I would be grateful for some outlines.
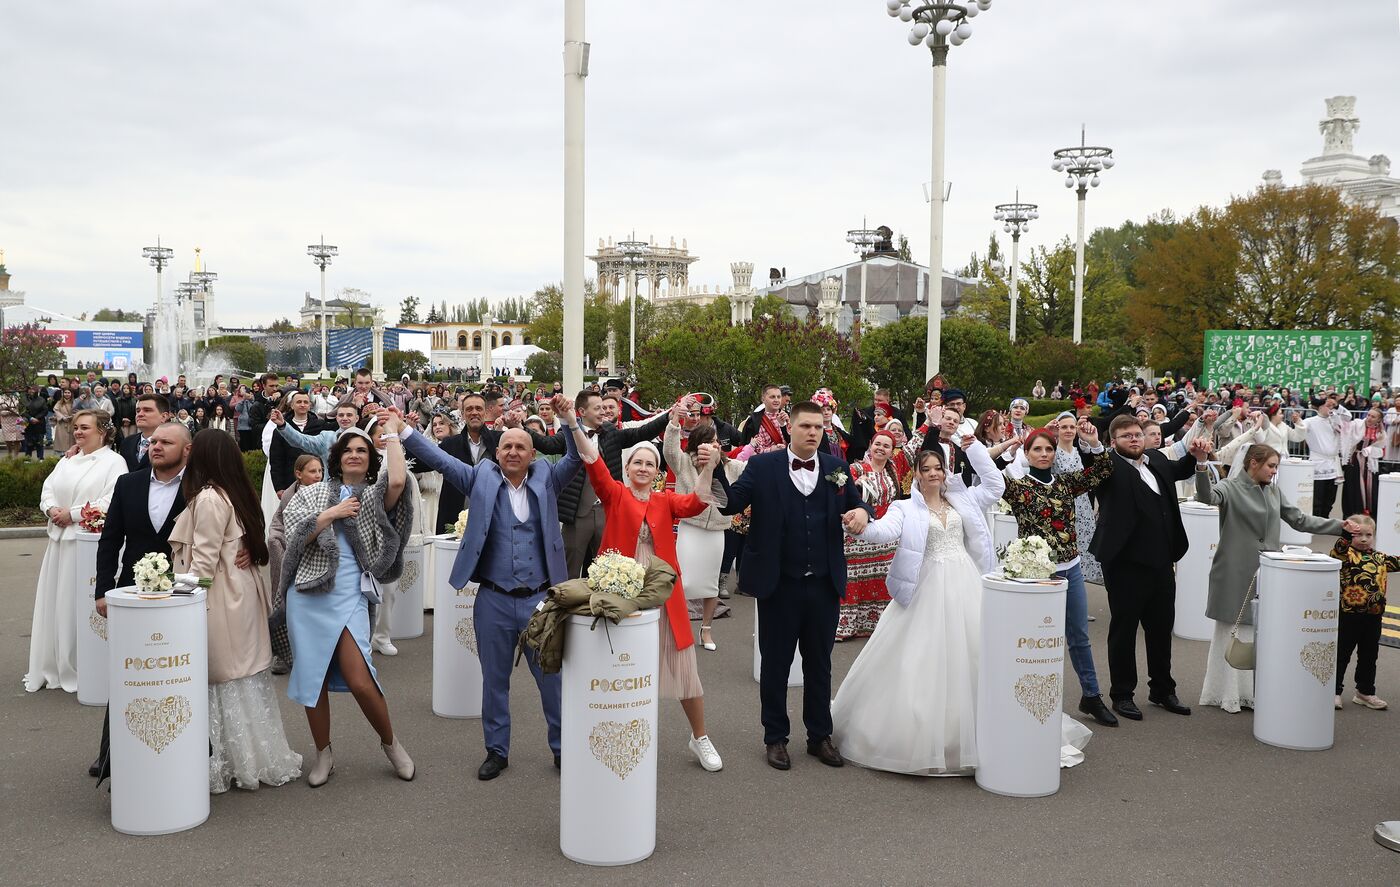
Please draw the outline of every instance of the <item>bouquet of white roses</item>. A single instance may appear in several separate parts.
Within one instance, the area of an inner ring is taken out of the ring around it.
[[[1050,578],[1055,572],[1055,563],[1050,559],[1051,549],[1047,542],[1037,534],[1023,538],[1016,539],[1007,546],[1002,568],[1003,575],[1008,578],[1037,580]]]
[[[134,567],[134,576],[136,584],[140,591],[147,594],[168,594],[172,592],[174,584],[173,570],[167,556],[162,553],[155,552],[146,555],[139,560]]]
[[[587,583],[591,590],[630,599],[637,597],[643,589],[646,572],[645,567],[632,558],[624,556],[615,550],[609,550],[598,556],[589,567],[587,573]]]
[[[452,533],[454,538],[460,540],[464,535],[468,520],[468,510],[464,509],[460,512],[456,521],[453,526]]]

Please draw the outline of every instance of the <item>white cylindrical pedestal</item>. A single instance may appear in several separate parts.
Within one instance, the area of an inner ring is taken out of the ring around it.
[[[1253,726],[1255,738],[1269,745],[1298,750],[1322,750],[1334,745],[1334,693],[1338,627],[1340,562],[1331,558],[1278,560],[1261,553],[1257,590],[1255,697]]]
[[[761,662],[762,658],[759,645],[758,616],[757,604],[755,601],[755,611],[753,641],[753,678],[755,682],[760,682],[761,676]],[[789,671],[788,682],[788,687],[798,687],[803,686],[803,662],[800,650],[795,650],[792,664]]]
[[[1391,473],[1379,476],[1378,483],[1379,488],[1374,515],[1376,523],[1375,550],[1386,553],[1400,553],[1400,473]],[[1382,630],[1382,642],[1388,645],[1395,645],[1395,628],[1396,612],[1390,608],[1396,605],[1388,603]]]
[[[1280,461],[1279,469],[1275,482],[1278,486],[1283,499],[1308,514],[1312,514],[1313,500],[1313,466],[1307,459],[1287,458]],[[1311,544],[1312,534],[1299,532],[1281,520],[1280,539],[1281,544]]]
[[[78,701],[85,705],[107,705],[109,697],[108,676],[107,620],[97,612],[94,599],[97,546],[101,534],[79,531],[76,534],[74,575],[77,636]]]
[[[1062,713],[1067,581],[1057,578],[1031,583],[1006,580],[996,575],[982,576],[981,631],[976,721],[978,760],[975,782],[987,792],[1016,797],[1037,797],[1056,793],[1060,783],[1060,750],[1062,746]]]
[[[118,832],[136,835],[168,834],[196,827],[208,818],[210,809],[206,590],[155,600],[141,600],[132,586],[107,593],[110,685],[111,823]]]
[[[657,797],[657,721],[659,673],[659,608],[635,613],[615,625],[586,616],[571,616],[567,623],[562,671],[560,808],[560,849],[572,861],[601,866],[626,865],[648,858],[655,850]]]
[[[424,570],[424,544],[421,536],[413,535],[404,550],[404,567],[400,578],[393,586],[390,592],[397,595],[389,612],[389,633],[392,640],[419,638],[424,632],[424,588],[428,578]]]
[[[449,578],[460,545],[460,541],[448,535],[428,537],[434,550],[432,585],[434,601],[432,708],[435,715],[447,718],[477,718],[481,716],[483,686],[474,625],[474,606],[478,587],[472,582],[462,589],[453,588]]]
[[[993,546],[994,552],[1001,552],[1018,537],[1018,525],[1014,515],[997,512],[993,514],[991,526],[993,537]],[[1081,544],[1088,544],[1081,539]]]
[[[1217,507],[1195,502],[1182,503],[1180,509],[1189,544],[1187,553],[1177,565],[1176,580],[1176,602],[1173,635],[1188,640],[1211,641],[1215,623],[1205,615],[1209,586],[1209,573],[1219,541],[1219,513]]]

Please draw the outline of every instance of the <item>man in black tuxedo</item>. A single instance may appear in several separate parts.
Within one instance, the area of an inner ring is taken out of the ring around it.
[[[468,393],[461,396],[459,407],[463,422],[464,430],[457,434],[451,435],[439,442],[441,449],[466,464],[476,466],[485,461],[495,461],[496,447],[501,433],[485,427],[486,405],[482,394]],[[454,525],[465,505],[465,498],[461,491],[451,484],[444,483],[440,489],[435,533],[444,533]]]
[[[161,394],[144,394],[137,398],[135,406],[135,416],[134,423],[138,432],[121,439],[118,452],[126,459],[129,471],[133,472],[149,466],[148,451],[152,434],[159,425],[170,420],[171,416],[168,400]]]
[[[1089,549],[1102,564],[1111,613],[1108,637],[1111,706],[1121,717],[1141,721],[1142,713],[1132,698],[1137,684],[1136,642],[1138,625],[1142,626],[1148,662],[1150,702],[1176,714],[1189,715],[1191,709],[1180,702],[1171,673],[1171,639],[1174,622],[1175,580],[1174,564],[1185,555],[1188,545],[1176,495],[1175,482],[1192,478],[1201,448],[1193,443],[1192,452],[1173,462],[1158,450],[1145,450],[1144,430],[1138,418],[1125,414],[1116,416],[1109,425],[1110,451],[1094,458],[1113,459],[1114,471],[1097,489],[1100,516]]]
[[[881,414],[887,419],[897,419],[903,427],[908,428],[908,423],[903,412],[892,404],[889,389],[882,388],[875,391],[873,404],[868,407],[857,407],[853,410],[850,428],[850,447],[848,451],[849,461],[856,461],[863,458],[876,431],[882,430],[883,424],[877,429],[877,413]]]
[[[778,770],[790,770],[791,762],[786,748],[790,730],[787,708],[787,680],[796,648],[803,657],[804,691],[803,719],[807,732],[807,751],[829,766],[842,766],[844,761],[831,741],[831,655],[841,599],[845,596],[847,569],[842,543],[844,529],[858,534],[873,514],[863,502],[843,460],[817,450],[823,436],[822,409],[810,401],[793,405],[789,426],[790,442],[787,449],[754,456],[732,488],[720,476],[729,498],[721,513],[736,514],[752,504],[752,517],[741,568],[741,586],[758,600],[761,708],[768,764]]]

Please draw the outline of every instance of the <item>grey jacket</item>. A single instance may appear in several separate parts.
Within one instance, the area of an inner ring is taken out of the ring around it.
[[[1284,501],[1276,483],[1260,487],[1241,469],[1225,480],[1213,484],[1210,472],[1196,472],[1197,501],[1219,507],[1220,537],[1211,566],[1206,615],[1213,620],[1233,624],[1239,614],[1251,581],[1258,569],[1259,552],[1280,550],[1280,518],[1299,532],[1318,534],[1340,534],[1341,521],[1314,517]],[[1241,623],[1252,624],[1252,615],[1246,608]]]

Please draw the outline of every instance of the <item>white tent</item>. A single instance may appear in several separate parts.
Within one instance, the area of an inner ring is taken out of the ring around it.
[[[528,345],[521,344],[496,347],[490,352],[491,368],[493,373],[504,374],[524,374],[526,361],[534,354],[541,353],[545,350],[532,344]]]

